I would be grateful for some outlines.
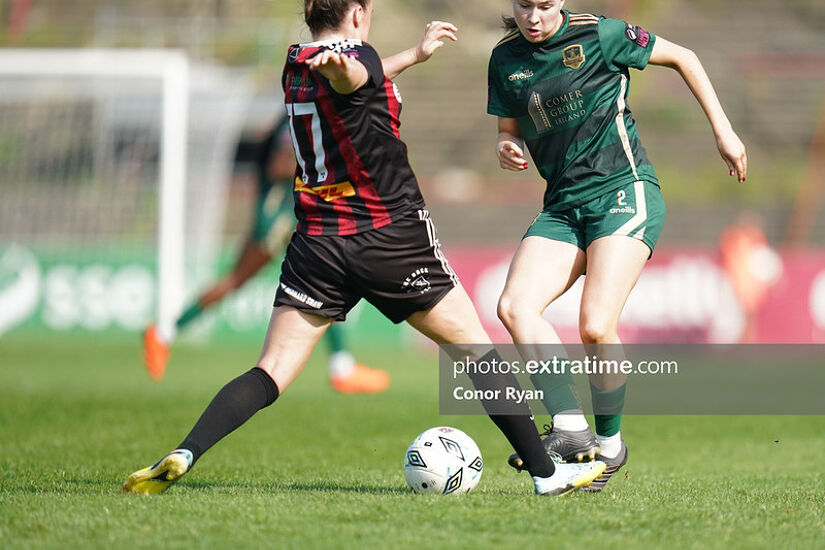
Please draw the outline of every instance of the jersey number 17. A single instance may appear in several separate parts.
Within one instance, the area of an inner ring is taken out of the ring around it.
[[[307,162],[302,155],[296,135],[295,125],[296,120],[307,116],[311,117],[310,122],[314,161],[314,167],[317,174],[317,183],[325,182],[329,174],[326,165],[326,155],[323,143],[323,137],[320,117],[315,103],[287,103],[286,107],[289,118],[289,124],[297,161],[302,171],[302,179],[305,184],[309,184],[309,176],[306,169]]]

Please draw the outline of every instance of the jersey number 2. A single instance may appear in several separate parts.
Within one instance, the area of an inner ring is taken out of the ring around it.
[[[302,157],[295,130],[296,117],[311,116],[310,124],[312,134],[313,152],[315,159],[315,170],[318,175],[317,179],[317,183],[322,183],[328,178],[328,171],[326,167],[326,156],[323,144],[323,138],[319,113],[314,103],[287,103],[286,107],[290,122],[290,131],[292,136],[296,157],[303,174],[302,179],[306,185],[309,183],[309,178],[306,168],[306,160]]]

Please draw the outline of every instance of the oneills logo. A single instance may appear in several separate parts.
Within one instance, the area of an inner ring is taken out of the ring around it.
[[[320,197],[327,202],[332,202],[338,199],[353,196],[357,193],[350,182],[346,181],[328,185],[324,185],[316,187],[310,187],[304,184],[300,178],[295,178],[295,191],[309,193]]]
[[[563,57],[563,63],[565,66],[575,70],[579,68],[585,61],[585,54],[581,45],[573,45],[566,48],[562,51]]]
[[[528,79],[534,77],[534,72],[528,69],[526,70],[521,70],[508,76],[508,80],[512,82],[517,81]]]

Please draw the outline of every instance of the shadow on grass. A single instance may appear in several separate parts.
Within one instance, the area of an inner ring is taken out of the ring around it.
[[[176,493],[189,489],[202,490],[272,492],[299,492],[344,493],[383,495],[399,495],[412,493],[409,489],[395,486],[341,483],[320,481],[308,482],[272,482],[268,481],[252,482],[191,481],[185,480],[176,485]],[[2,492],[11,493],[66,495],[89,494],[114,494],[121,493],[121,479],[91,479],[65,478],[58,480],[49,480],[43,483],[38,483],[31,481],[16,484],[3,482]]]
[[[167,494],[181,497],[187,494],[201,494],[210,492],[231,493],[245,492],[258,494],[301,493],[339,494],[346,493],[357,495],[398,496],[415,494],[408,488],[396,485],[389,485],[354,483],[343,483],[319,480],[303,482],[269,481],[207,481],[185,480],[173,486]],[[17,484],[2,483],[0,494],[61,495],[88,495],[108,496],[124,494],[121,489],[121,479],[89,479],[66,478],[59,480],[51,480],[40,485],[32,482]],[[521,490],[512,488],[493,488],[477,492],[501,498],[522,497],[527,494]],[[577,491],[575,495],[566,498],[598,498],[598,494]]]
[[[401,495],[412,493],[409,489],[401,487],[381,485],[352,484],[320,481],[310,482],[239,482],[233,483],[225,482],[196,481],[192,482],[183,482],[180,487],[205,490],[249,490],[273,492],[316,492],[368,494],[381,495]]]

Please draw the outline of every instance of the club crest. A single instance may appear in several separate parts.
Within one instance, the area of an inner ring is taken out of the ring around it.
[[[566,67],[576,70],[585,62],[585,56],[582,45],[570,45],[562,51],[563,59],[563,63]]]

